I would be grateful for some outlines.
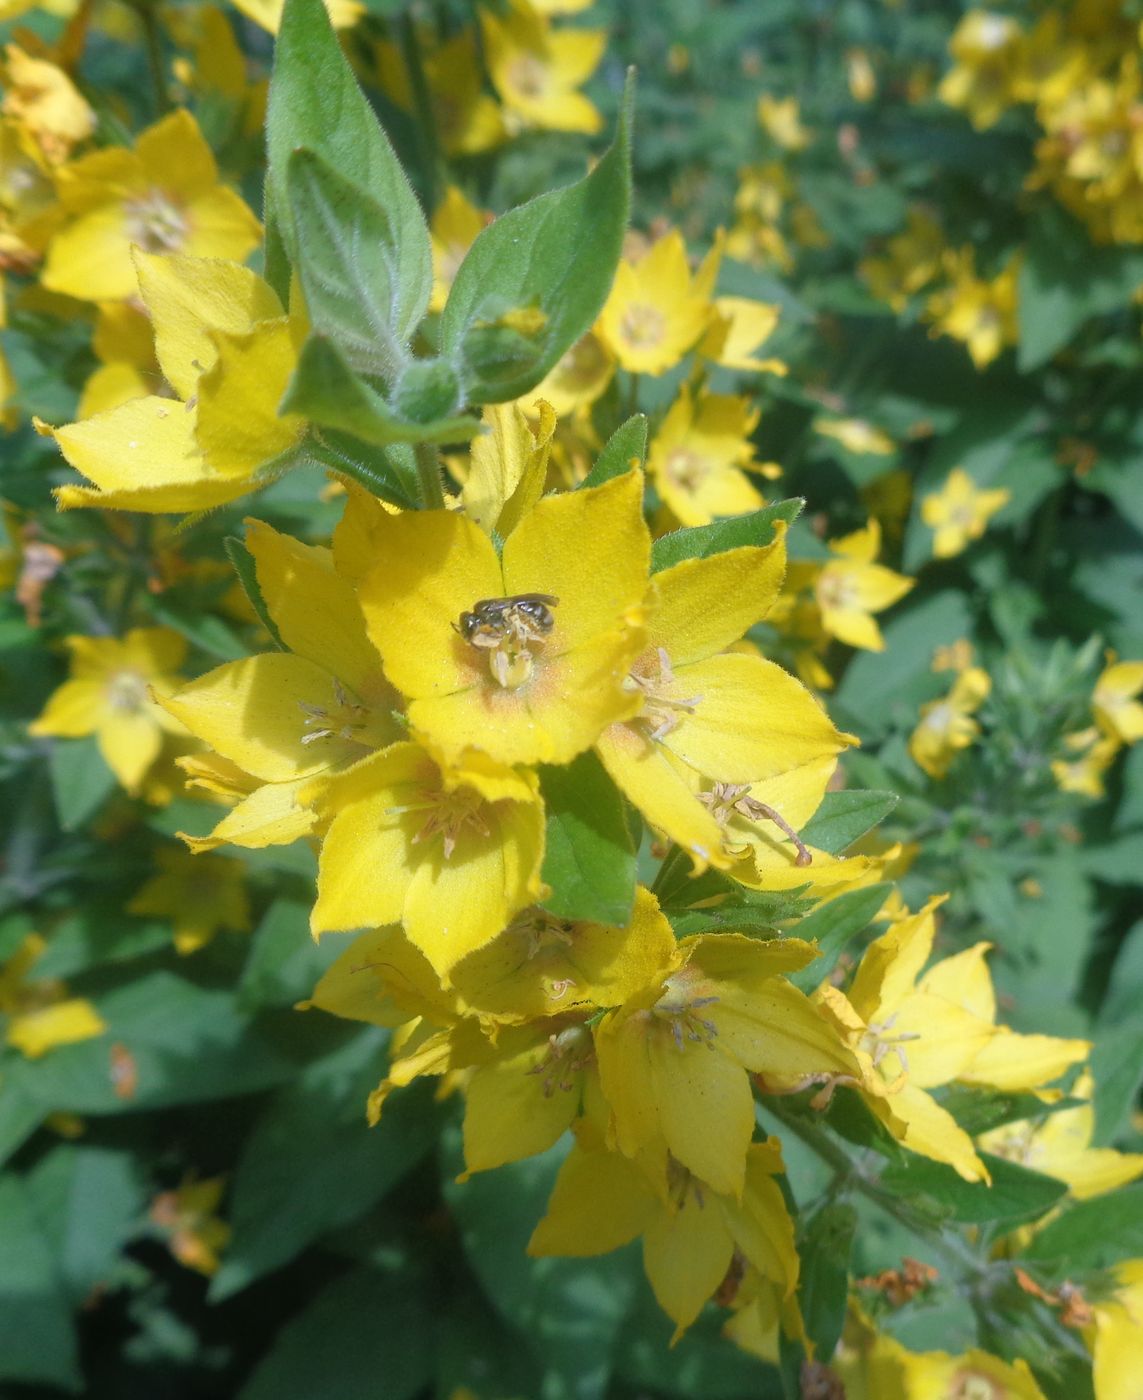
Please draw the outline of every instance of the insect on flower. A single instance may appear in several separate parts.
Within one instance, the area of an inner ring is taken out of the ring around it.
[[[471,610],[462,613],[453,628],[468,642],[476,647],[495,648],[505,641],[514,641],[521,644],[542,640],[555,626],[551,608],[558,604],[559,599],[551,595],[533,593],[481,600],[475,603]]]

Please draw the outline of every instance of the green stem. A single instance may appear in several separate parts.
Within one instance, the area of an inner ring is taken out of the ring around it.
[[[432,443],[417,443],[414,447],[414,451],[422,504],[426,509],[440,509],[444,507],[444,494],[437,449]]]
[[[144,1],[135,6],[143,31],[144,43],[157,112],[161,116],[171,111],[174,106],[167,86],[165,65],[156,13],[152,5]]]
[[[425,72],[416,25],[407,11],[401,18],[398,25],[402,55],[407,69],[417,117],[418,137],[421,145],[424,169],[424,192],[425,204],[430,211],[436,208],[437,200],[438,168],[440,161],[440,145],[435,112]]]
[[[830,1166],[843,1185],[851,1188],[908,1229],[921,1236],[953,1265],[980,1278],[993,1272],[990,1266],[956,1239],[933,1227],[894,1195],[866,1176],[848,1154],[820,1128],[793,1111],[774,1097],[767,1097],[763,1108],[788,1129]]]
[[[623,416],[625,421],[636,414],[638,410],[638,400],[639,374],[633,372],[628,374],[626,405]]]

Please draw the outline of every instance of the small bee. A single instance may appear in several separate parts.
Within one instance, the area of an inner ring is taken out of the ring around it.
[[[552,595],[531,593],[483,600],[475,602],[471,610],[463,612],[453,627],[466,641],[477,647],[492,648],[504,641],[523,643],[540,640],[553,630],[554,620],[551,610],[560,600]]]

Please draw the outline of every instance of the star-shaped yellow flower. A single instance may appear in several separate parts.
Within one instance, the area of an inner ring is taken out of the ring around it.
[[[947,558],[959,554],[973,541],[982,537],[991,517],[1008,503],[1011,494],[1007,489],[983,490],[977,488],[972,477],[961,468],[954,468],[940,490],[921,498],[921,519],[934,531],[933,552],[935,558]]]

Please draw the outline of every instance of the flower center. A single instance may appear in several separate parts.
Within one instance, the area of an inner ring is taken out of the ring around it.
[[[185,241],[190,227],[184,211],[171,197],[159,190],[153,189],[127,203],[127,224],[131,239],[146,251],[152,253],[177,251]]]
[[[576,1086],[576,1076],[590,1065],[594,1057],[594,1049],[591,1034],[583,1025],[573,1025],[548,1036],[548,1048],[544,1055],[527,1073],[531,1075],[543,1075],[543,1095],[549,1099],[556,1091],[571,1092]]]
[[[665,980],[663,993],[650,1010],[649,1015],[668,1027],[677,1048],[683,1050],[687,1041],[711,1046],[718,1035],[717,1026],[711,1019],[696,1014],[700,1009],[718,1002],[719,998],[714,995],[699,995],[694,975],[685,968]]]
[[[666,327],[666,317],[657,307],[643,303],[631,303],[625,311],[620,322],[620,332],[625,341],[633,348],[653,348],[661,344],[664,338]]]
[[[834,570],[827,566],[819,576],[816,587],[816,593],[819,606],[827,610],[845,611],[854,608],[858,605],[858,592],[856,580],[849,574]]]
[[[883,1062],[891,1054],[896,1056],[900,1073],[908,1074],[909,1066],[904,1044],[922,1038],[918,1032],[903,1032],[895,1035],[889,1034],[893,1027],[896,1019],[896,1012],[883,1023],[869,1023],[865,1034],[862,1038],[861,1047],[870,1055],[875,1068],[881,1069]],[[890,1079],[895,1080],[900,1075],[893,1075]]]
[[[698,793],[699,799],[709,810],[726,834],[723,844],[728,855],[743,855],[749,851],[749,842],[735,842],[729,832],[729,824],[735,814],[752,823],[767,820],[775,824],[794,845],[797,851],[795,865],[803,867],[812,863],[812,854],[795,831],[776,809],[750,795],[749,784],[736,784],[717,781],[711,790]]]
[[[1005,1400],[1007,1388],[993,1379],[978,1371],[963,1369],[954,1376],[947,1394],[947,1400]]]
[[[118,671],[110,678],[105,692],[108,705],[115,712],[126,715],[140,714],[149,707],[148,684],[147,679],[135,671]]]
[[[666,475],[684,491],[696,492],[702,484],[708,474],[707,464],[696,453],[688,449],[679,447],[672,450],[666,459],[665,468]]]
[[[297,702],[304,715],[303,726],[307,731],[300,741],[305,745],[332,738],[361,742],[360,731],[364,729],[369,719],[369,709],[349,697],[338,679],[333,677],[334,705],[328,709],[303,701]]]
[[[538,98],[544,94],[547,83],[547,66],[540,57],[531,53],[524,53],[517,56],[510,67],[510,85],[527,98]]]
[[[462,834],[467,830],[475,831],[478,836],[488,838],[491,834],[485,815],[485,799],[473,789],[459,789],[449,793],[438,786],[425,785],[414,791],[408,802],[387,809],[387,815],[415,814],[423,820],[411,838],[413,844],[429,841],[440,835],[442,843],[442,853],[446,861],[450,859]]]
[[[649,726],[649,738],[654,741],[660,740],[675,729],[686,715],[693,714],[702,700],[701,696],[686,698],[678,697],[670,693],[676,682],[668,654],[664,648],[660,647],[638,659],[623,684],[625,690],[641,692],[644,707],[636,718]]]

